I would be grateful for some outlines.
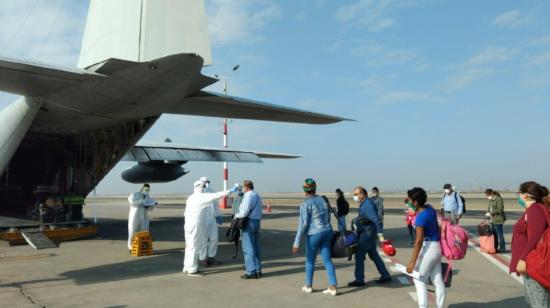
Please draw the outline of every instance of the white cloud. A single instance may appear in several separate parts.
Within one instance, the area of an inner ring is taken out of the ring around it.
[[[263,37],[260,33],[266,24],[278,18],[282,15],[282,11],[279,5],[275,1],[269,0],[242,0],[238,1],[226,0],[208,0],[206,6],[208,18],[210,38],[213,44],[229,44],[237,42],[261,40]]]
[[[367,30],[371,32],[377,32],[391,27],[396,24],[396,20],[386,16],[391,9],[405,5],[405,1],[389,0],[376,1],[370,0],[359,0],[354,3],[349,5],[345,5],[337,9],[335,16],[338,21],[360,27],[366,27]]]
[[[482,78],[492,75],[495,71],[493,69],[483,68],[468,68],[460,71],[454,75],[449,78],[443,88],[448,91],[453,92],[464,88],[468,86],[474,82]]]
[[[416,49],[404,48],[395,49],[389,48],[375,41],[367,41],[360,46],[352,50],[353,54],[361,58],[367,59],[367,63],[373,66],[396,65],[404,64],[414,62],[419,57],[419,53]]]
[[[517,54],[517,50],[505,47],[497,47],[491,46],[483,49],[465,61],[464,65],[468,67],[482,66],[490,64],[504,62],[512,58]]]
[[[495,17],[492,22],[495,26],[501,29],[513,29],[530,24],[532,22],[532,18],[530,16],[524,15],[521,11],[517,10],[512,10],[503,13]]]
[[[550,44],[550,35],[546,35],[541,37],[535,38],[530,41],[530,45],[534,46],[545,45]]]
[[[398,77],[400,75],[396,74],[391,74],[387,75],[372,75],[368,78],[364,80],[360,81],[360,84],[361,88],[367,92],[378,93],[384,90],[385,86],[385,83],[389,81]]]
[[[375,100],[375,103],[381,105],[386,105],[402,103],[429,103],[440,102],[444,99],[435,96],[431,93],[410,91],[396,91],[394,92],[390,92],[380,96]]]
[[[86,7],[81,2],[76,9],[71,2],[59,0],[51,0],[38,2],[30,1],[13,0],[11,1],[3,1],[0,10],[0,51],[3,56],[36,60],[66,66],[75,66],[80,51],[80,47],[85,21]]]
[[[531,57],[531,64],[538,65],[542,65],[550,63],[550,51],[548,52],[547,52]]]
[[[460,64],[453,67],[455,71],[454,74],[449,77],[443,86],[443,89],[452,92],[462,89],[483,78],[493,75],[496,70],[494,66],[508,61],[517,55],[518,51],[517,49],[505,47],[489,46],[482,49]]]

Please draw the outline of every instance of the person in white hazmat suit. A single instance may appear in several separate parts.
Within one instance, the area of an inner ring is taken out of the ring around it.
[[[217,202],[210,202],[210,205],[205,210],[206,214],[205,241],[199,253],[199,261],[201,265],[206,266],[218,265],[222,263],[215,259],[218,247],[218,238],[219,234],[217,226],[222,224],[222,215]],[[204,184],[204,192],[208,193],[212,193],[213,191],[211,184],[207,177],[201,177],[200,181]]]
[[[150,197],[150,184],[144,184],[140,191],[133,193],[128,197],[128,201],[130,205],[130,208],[128,222],[128,249],[131,250],[132,248],[132,241],[135,234],[140,231],[149,231],[149,221],[148,212],[152,210],[157,203],[154,199]]]
[[[184,226],[186,247],[185,248],[183,272],[190,276],[200,276],[204,275],[199,270],[199,254],[206,240],[206,210],[210,205],[210,203],[228,195],[236,191],[237,187],[233,187],[231,190],[214,193],[204,192],[205,183],[198,180],[193,185],[194,192],[187,198],[185,212],[184,211],[185,222]]]

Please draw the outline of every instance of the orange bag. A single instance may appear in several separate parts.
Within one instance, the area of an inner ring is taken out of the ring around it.
[[[486,236],[480,236],[479,238],[480,246],[480,250],[483,252],[490,254],[494,254],[496,253],[495,246],[495,242],[494,235],[490,235]]]

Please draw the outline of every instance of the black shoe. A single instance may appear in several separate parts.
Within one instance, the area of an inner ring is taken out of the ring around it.
[[[258,279],[259,277],[259,275],[255,273],[253,274],[245,274],[240,277],[242,279]]]
[[[351,281],[353,282],[349,282],[348,285],[350,287],[361,287],[365,286],[365,282],[355,281]]]
[[[209,258],[205,261],[208,263],[208,266],[212,266],[221,265],[221,262],[212,257],[213,258]]]
[[[260,271],[257,273],[258,277],[258,278],[262,278],[263,277],[263,273]]]
[[[392,281],[392,278],[390,277],[385,278],[381,277],[381,278],[375,281],[375,283],[380,284],[382,284],[387,283]]]

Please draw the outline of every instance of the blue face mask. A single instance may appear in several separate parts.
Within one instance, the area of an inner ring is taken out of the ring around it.
[[[527,207],[526,206],[526,204],[524,200],[518,195],[515,197],[517,197],[517,201],[519,205],[523,208]]]

